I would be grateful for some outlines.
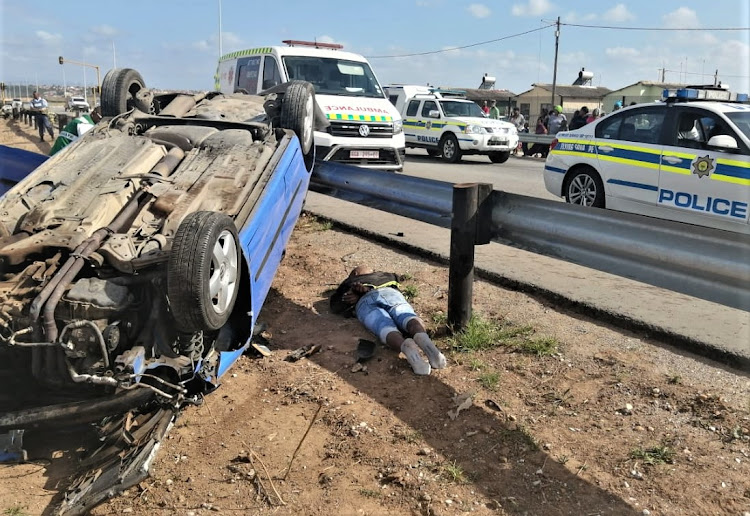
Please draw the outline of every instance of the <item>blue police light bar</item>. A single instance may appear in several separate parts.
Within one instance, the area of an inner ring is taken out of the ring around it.
[[[682,88],[678,89],[663,89],[663,99],[684,101],[691,100],[733,101],[742,102],[747,102],[748,98],[748,94],[737,94],[721,88],[708,88],[704,89],[692,88]]]

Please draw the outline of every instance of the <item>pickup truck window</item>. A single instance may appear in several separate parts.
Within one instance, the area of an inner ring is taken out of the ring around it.
[[[418,112],[420,101],[418,100],[412,100],[409,104],[407,109],[406,116],[416,116]]]
[[[438,110],[438,108],[436,102],[432,101],[425,101],[422,109],[421,116],[424,117],[429,117],[429,113],[434,110]]]
[[[317,94],[349,96],[359,96],[373,98],[385,98],[383,91],[369,66],[366,62],[360,62],[331,58],[325,58],[309,56],[284,56],[283,61],[289,80],[302,80],[312,83],[315,88]]]
[[[445,116],[450,117],[477,117],[481,118],[485,116],[480,107],[476,103],[472,102],[446,101],[444,99],[441,103]]]

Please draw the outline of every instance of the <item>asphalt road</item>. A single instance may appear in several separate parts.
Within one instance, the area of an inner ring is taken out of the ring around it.
[[[511,156],[508,161],[502,164],[494,164],[485,156],[470,155],[464,157],[460,163],[452,164],[447,163],[438,158],[429,157],[423,149],[408,149],[404,173],[412,176],[450,182],[468,182],[491,183],[495,189],[533,197],[555,200],[562,200],[550,193],[544,188],[543,175],[544,160],[540,158],[520,157]]]

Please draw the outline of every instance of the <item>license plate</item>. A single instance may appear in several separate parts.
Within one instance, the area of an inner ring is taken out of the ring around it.
[[[350,158],[360,158],[375,159],[379,158],[379,151],[375,150],[376,151],[351,150],[350,153]]]
[[[492,145],[507,145],[507,140],[503,140],[492,138],[489,140],[489,144]]]

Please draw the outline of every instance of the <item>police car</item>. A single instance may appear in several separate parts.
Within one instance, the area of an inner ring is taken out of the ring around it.
[[[742,233],[750,234],[748,219],[750,199],[750,107],[747,94],[735,94],[719,87],[691,87],[677,90],[665,90],[663,102],[636,105],[618,111],[578,129],[557,134],[545,164],[544,179],[547,190],[570,203],[629,212]]]

